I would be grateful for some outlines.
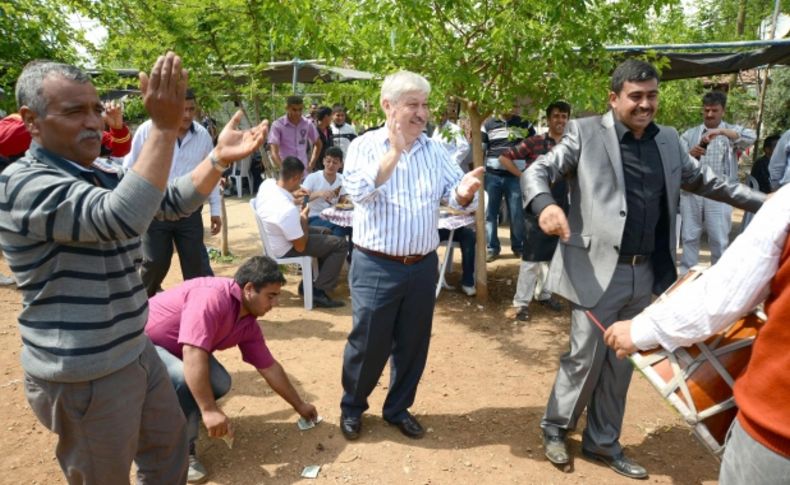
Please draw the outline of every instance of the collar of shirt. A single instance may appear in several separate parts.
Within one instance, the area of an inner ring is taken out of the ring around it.
[[[302,116],[299,122],[295,124],[291,122],[287,115],[285,115],[282,117],[284,125],[285,124],[297,128],[304,123],[308,123],[311,121],[307,118],[303,117]]]
[[[625,125],[619,120],[615,119],[614,125],[618,140],[620,142],[624,141],[624,137],[628,134],[633,138],[633,133],[630,128]],[[658,127],[653,121],[646,127],[643,135],[639,140],[649,140],[654,138],[658,133],[660,131]]]
[[[389,150],[390,145],[389,138],[389,130],[386,124],[383,127],[376,130],[373,134],[375,141]],[[423,131],[415,140],[410,149],[403,153],[410,154],[415,153],[418,149],[424,147],[428,138],[427,136]]]

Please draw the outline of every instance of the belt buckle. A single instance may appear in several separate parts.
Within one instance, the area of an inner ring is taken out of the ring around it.
[[[629,264],[632,266],[634,266],[638,264],[638,261],[639,255],[632,255],[630,258]]]
[[[403,256],[402,264],[407,265],[411,264],[410,263],[410,256],[408,255],[404,255],[406,256]]]

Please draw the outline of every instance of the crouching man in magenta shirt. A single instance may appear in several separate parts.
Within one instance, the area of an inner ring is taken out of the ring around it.
[[[244,361],[254,366],[272,388],[306,420],[317,420],[317,412],[314,406],[303,401],[292,385],[282,367],[270,353],[256,319],[277,305],[281,287],[285,280],[275,261],[268,257],[258,256],[249,259],[240,266],[233,279],[221,277],[207,277],[191,279],[174,288],[158,294],[149,301],[149,316],[145,331],[155,345],[178,395],[180,405],[187,419],[190,446],[189,469],[189,483],[203,482],[207,475],[205,469],[196,458],[195,445],[198,435],[199,420],[201,416],[210,437],[220,437],[233,434],[229,419],[217,405],[216,401],[230,391],[232,377],[212,355],[213,351],[238,346]]]

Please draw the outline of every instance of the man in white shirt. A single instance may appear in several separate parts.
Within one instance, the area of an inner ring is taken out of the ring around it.
[[[178,220],[168,221],[153,220],[142,240],[143,258],[141,277],[149,297],[156,293],[169,270],[175,245],[178,253],[182,274],[184,280],[202,276],[213,276],[203,239],[202,207],[189,216]],[[197,110],[194,92],[187,90],[184,113],[173,155],[173,159],[168,180],[171,182],[181,176],[192,172],[213,150],[213,142],[207,130],[200,124],[194,121]],[[123,166],[128,169],[134,166],[151,131],[151,121],[148,120],[137,129],[133,138],[131,150],[124,160]],[[208,198],[211,210],[211,235],[217,234],[221,228],[221,203],[218,185],[212,191]]]
[[[445,148],[453,161],[455,161],[464,172],[469,172],[469,155],[471,148],[461,127],[454,122],[458,120],[458,105],[455,103],[449,103],[442,115],[440,121],[435,128],[431,138]]]
[[[348,249],[345,239],[326,233],[326,229],[308,226],[309,203],[302,205],[300,211],[293,193],[302,196],[305,192],[299,188],[305,165],[295,157],[286,157],[282,162],[280,177],[276,182],[272,179],[265,180],[256,197],[257,215],[261,220],[273,254],[268,256],[276,258],[310,255],[319,259],[319,273],[313,285],[314,306],[328,308],[343,306],[343,302],[331,299],[327,293],[335,289]]]
[[[342,168],[343,160],[343,152],[337,147],[329,147],[323,160],[324,168],[307,176],[301,186],[309,193],[309,205],[308,222],[309,226],[324,227],[329,228],[334,236],[344,237],[350,234],[350,228],[342,227],[320,217],[322,211],[340,200],[345,194],[343,190],[343,175],[337,172]]]
[[[710,91],[703,96],[703,123],[684,132],[680,139],[691,156],[699,160],[702,165],[710,166],[718,176],[728,181],[738,181],[737,151],[745,149],[754,144],[756,137],[755,131],[738,125],[727,123],[722,120],[725,110],[727,98],[725,93],[718,91]],[[700,244],[703,228],[707,235],[711,254],[711,263],[715,264],[729,244],[729,233],[731,228],[732,206],[726,203],[708,199],[688,192],[681,192],[680,212],[682,219],[681,237],[683,248],[679,270],[679,274],[684,274],[698,262]]]
[[[339,147],[343,152],[344,158],[347,153],[348,147],[353,139],[358,135],[353,125],[346,122],[346,116],[345,107],[340,104],[334,104],[332,111],[332,117],[333,121],[330,125],[333,139],[333,146]]]

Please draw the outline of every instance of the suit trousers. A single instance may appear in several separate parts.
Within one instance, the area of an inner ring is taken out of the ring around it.
[[[169,270],[173,254],[174,243],[178,253],[183,280],[204,276],[213,276],[206,254],[206,248],[203,241],[204,233],[201,210],[197,210],[192,214],[184,218],[172,221],[153,220],[146,233],[142,236],[143,262],[141,272],[141,277],[149,297],[156,293]]]
[[[617,359],[615,352],[604,344],[602,331],[585,315],[585,310],[590,310],[606,328],[616,321],[631,319],[650,304],[653,280],[653,272],[651,263],[637,265],[617,264],[612,280],[597,304],[589,309],[573,304],[570,340],[570,351],[561,356],[559,369],[541,424],[545,434],[564,436],[568,430],[574,429],[583,410],[587,407],[587,425],[583,435],[582,447],[588,451],[607,456],[617,455],[622,449],[619,442],[625,407],[626,396],[633,369],[632,364],[626,359]]]
[[[707,235],[711,254],[711,264],[715,264],[729,245],[729,234],[731,229],[732,207],[725,203],[707,199],[697,195],[685,192],[681,194],[680,211],[682,219],[681,236],[683,250],[678,274],[685,274],[689,269],[697,264],[699,260],[700,243],[703,229]]]
[[[201,415],[198,405],[186,382],[183,361],[162,347],[156,346],[156,350],[166,369],[177,396],[179,404],[187,421],[187,437],[191,449],[199,435],[199,426]],[[213,355],[209,355],[209,379],[214,399],[217,400],[224,396],[230,391],[232,380],[229,373]]]
[[[408,409],[414,402],[418,385],[427,360],[435,299],[438,259],[434,251],[417,263],[409,266],[355,250],[349,274],[352,301],[353,325],[344,352],[342,383],[344,391],[341,401],[341,411],[345,416],[358,417],[369,407],[367,399],[375,387],[389,357],[391,370],[389,389],[383,408],[383,418],[389,421],[398,421],[404,418]]]
[[[56,454],[68,484],[128,484],[132,460],[138,465],[137,478],[139,484],[185,484],[187,477],[188,452],[184,417],[178,406],[177,398],[164,367],[151,343],[147,342],[144,351],[132,363],[109,375],[86,382],[66,383],[47,381],[25,374],[25,391],[29,404],[42,424],[58,435]]]

